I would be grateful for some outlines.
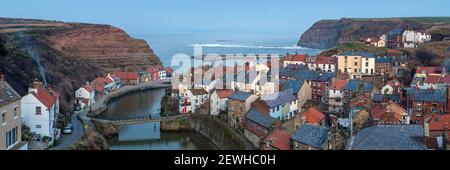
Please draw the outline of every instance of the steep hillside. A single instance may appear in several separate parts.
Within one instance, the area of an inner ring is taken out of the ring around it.
[[[369,19],[349,19],[345,18],[338,20],[324,20],[317,22],[301,36],[297,45],[311,48],[324,49],[328,49],[334,47],[339,43],[344,43],[358,41],[362,38],[378,37],[393,29],[400,28],[406,29],[407,28],[417,30],[427,30],[431,32],[433,36],[433,40],[442,40],[443,37],[450,36],[449,32],[450,18],[446,17],[424,18],[391,18]]]
[[[53,88],[60,92],[62,96],[61,100],[63,111],[70,111],[72,108],[74,90],[87,81],[92,80],[97,76],[102,75],[115,70],[122,70],[135,71],[150,65],[161,65],[160,61],[149,47],[145,41],[132,38],[122,30],[111,26],[103,25],[71,23],[67,23],[51,21],[16,19],[0,18],[0,73],[6,74],[7,80],[17,91],[23,95],[27,93],[28,86],[37,78],[47,83]]]

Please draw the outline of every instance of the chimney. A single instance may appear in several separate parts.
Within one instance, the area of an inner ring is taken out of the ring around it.
[[[44,88],[44,84],[40,81],[39,82],[39,78],[38,80],[37,77],[33,83],[32,87],[35,89],[40,88]]]

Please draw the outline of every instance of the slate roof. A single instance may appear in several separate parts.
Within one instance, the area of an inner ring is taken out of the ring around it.
[[[21,96],[5,81],[0,80],[0,107],[5,106],[9,104],[18,100],[20,100]]]
[[[387,99],[396,103],[399,103],[400,101],[400,95],[386,95]],[[382,94],[377,94],[373,96],[372,101],[377,102],[382,102],[384,101],[384,97],[386,97]]]
[[[375,55],[371,53],[363,51],[359,51],[355,52],[344,52],[337,55],[342,56],[361,56],[367,58],[375,58]]]
[[[236,91],[230,96],[230,100],[231,99],[237,100],[244,101],[252,95],[251,93],[244,92],[240,91]]]
[[[327,140],[329,132],[329,129],[317,125],[305,124],[299,128],[295,131],[291,138],[295,141],[317,148],[322,149],[324,144]]]
[[[285,83],[284,88],[285,89],[290,89],[294,92],[293,93],[297,94],[302,86],[303,86],[304,80],[289,80]]]
[[[388,35],[391,36],[395,35],[399,35],[403,33],[404,29],[398,28],[399,29],[394,29],[388,32]]]
[[[421,143],[424,137],[424,130],[422,125],[379,125],[363,129],[357,134],[354,140],[352,148],[354,150],[426,150],[425,146]]]
[[[278,106],[298,99],[297,98],[293,93],[293,90],[291,89],[286,89],[286,90],[279,92],[274,93],[266,95],[261,95],[261,99],[265,101],[270,108]]]
[[[376,63],[390,63],[394,61],[392,57],[388,56],[377,56],[376,59]]]
[[[349,81],[346,85],[344,89],[347,90],[349,90],[353,92],[358,92],[359,90],[360,83],[361,81],[353,79],[354,80]],[[374,86],[370,83],[366,82],[364,82],[364,91],[367,92],[371,92],[373,87]]]
[[[327,82],[331,82],[334,77],[335,77],[335,73],[330,72],[318,71],[306,70],[300,69],[302,70],[296,70],[294,73],[295,78],[298,80],[314,81]]]
[[[446,101],[446,91],[445,89],[441,90],[431,90],[427,89],[423,90],[421,89],[415,91],[413,100],[415,101],[428,102],[432,102],[445,103]]]
[[[273,118],[272,117],[268,115],[264,115],[263,113],[259,112],[256,110],[252,108],[252,110],[251,108],[247,114],[246,113],[246,118],[266,128],[272,128],[272,124],[273,126],[276,120],[277,122],[277,119]]]

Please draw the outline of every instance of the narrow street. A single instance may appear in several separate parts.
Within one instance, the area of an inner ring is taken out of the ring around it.
[[[51,148],[48,150],[68,150],[71,145],[76,142],[82,137],[84,133],[84,129],[83,125],[79,119],[77,117],[78,112],[75,112],[75,114],[73,114],[71,118],[73,126],[73,129],[72,134],[62,134],[62,136],[61,141],[59,145]]]

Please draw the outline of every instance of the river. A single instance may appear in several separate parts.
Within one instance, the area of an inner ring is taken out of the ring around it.
[[[107,140],[112,150],[214,150],[218,148],[206,139],[202,137],[194,132],[161,132],[159,128],[159,123],[144,123],[142,124],[119,126],[119,135],[113,138]],[[102,117],[112,119],[120,119],[137,117],[160,116],[161,104],[161,100],[165,93],[165,89],[156,89],[132,93],[113,100],[108,105],[108,110],[102,114]]]

